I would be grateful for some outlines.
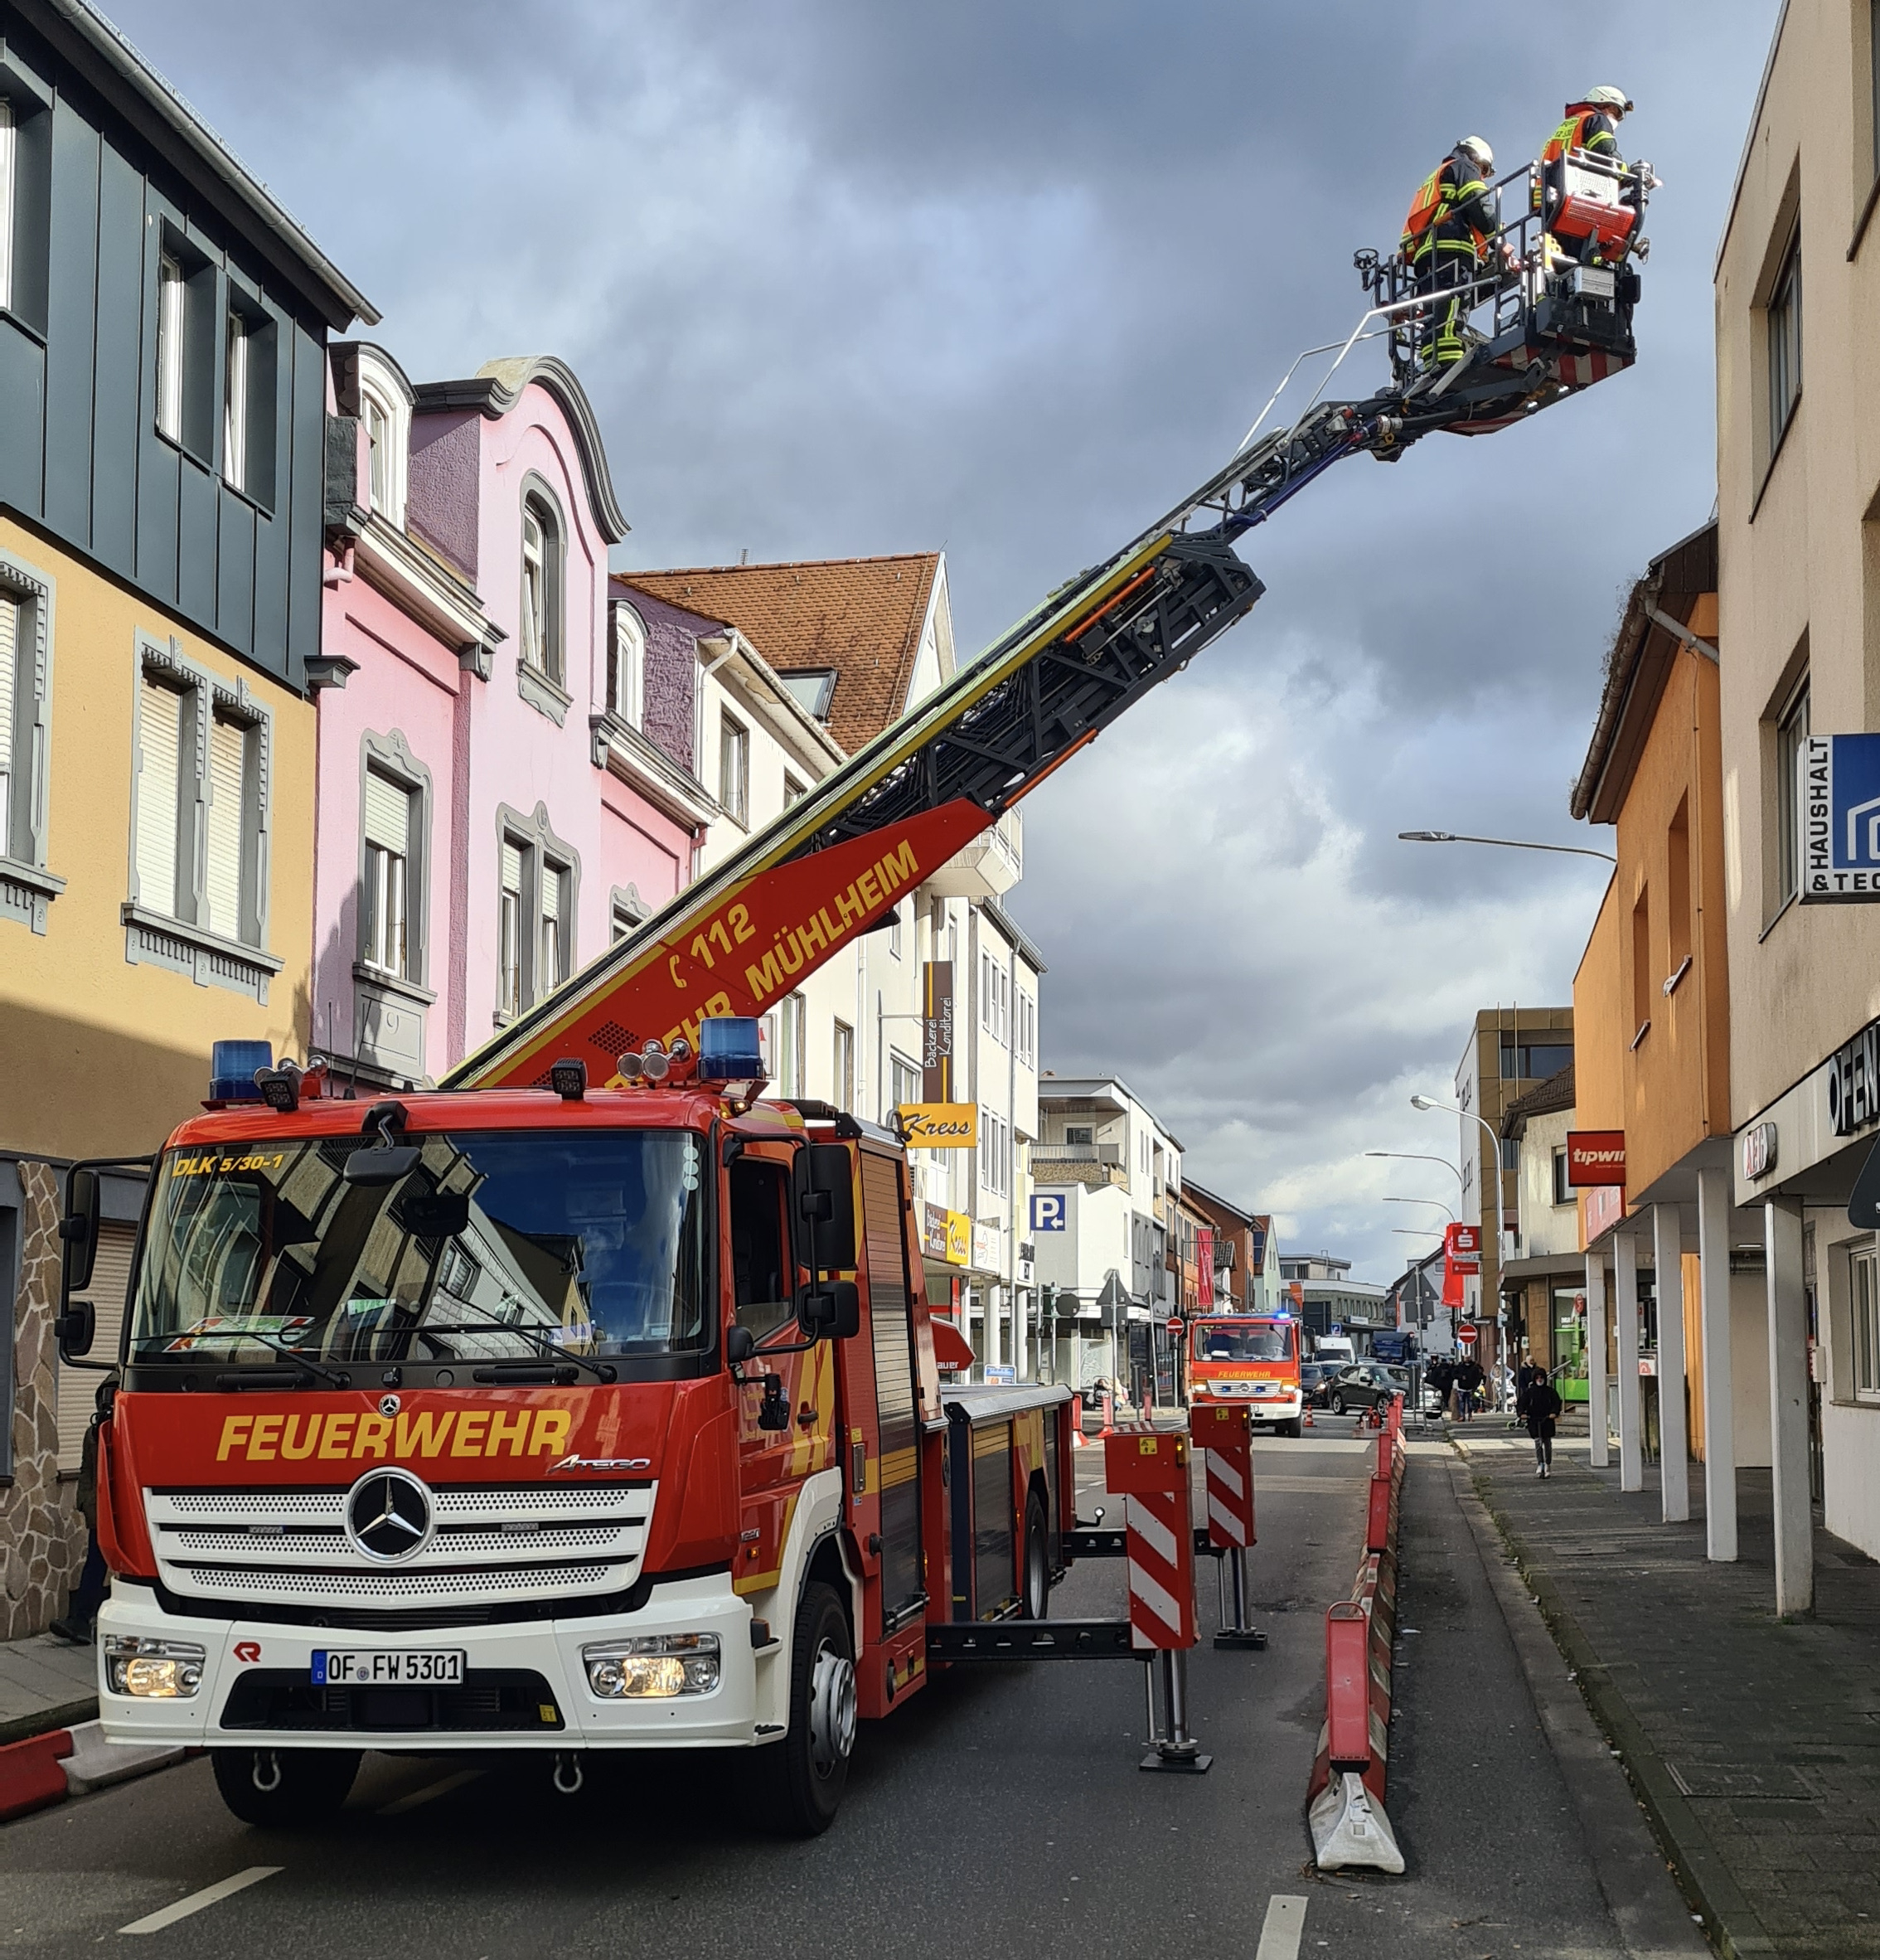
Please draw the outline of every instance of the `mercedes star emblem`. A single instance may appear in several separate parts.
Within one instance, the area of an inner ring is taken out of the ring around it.
[[[375,1470],[361,1478],[347,1495],[344,1524],[348,1539],[361,1553],[378,1563],[395,1562],[413,1556],[429,1541],[436,1525],[431,1492],[419,1478],[401,1469]]]

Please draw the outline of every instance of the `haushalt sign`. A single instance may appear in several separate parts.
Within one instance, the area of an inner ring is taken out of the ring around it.
[[[1849,734],[1806,736],[1802,742],[1799,788],[1803,864],[1800,896],[1804,903],[1872,902],[1880,899],[1880,734]]]

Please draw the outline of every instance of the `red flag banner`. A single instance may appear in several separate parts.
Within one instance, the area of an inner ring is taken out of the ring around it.
[[[1446,1228],[1443,1295],[1444,1306],[1460,1309],[1465,1303],[1464,1278],[1479,1274],[1480,1269],[1481,1228],[1477,1225],[1452,1222]]]

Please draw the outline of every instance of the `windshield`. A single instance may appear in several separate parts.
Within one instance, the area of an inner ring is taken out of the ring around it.
[[[359,1137],[245,1143],[238,1150],[183,1149],[165,1154],[132,1317],[130,1357],[139,1364],[186,1360],[264,1366],[287,1350],[317,1361],[429,1363],[458,1359],[511,1360],[555,1351],[650,1360],[696,1352],[711,1344],[705,1301],[700,1138],[671,1131],[622,1133],[470,1133],[422,1137],[417,1167],[389,1187],[349,1184],[342,1173]]]
[[[1194,1330],[1193,1353],[1196,1360],[1208,1361],[1285,1361],[1293,1356],[1291,1327],[1258,1322],[1243,1327],[1220,1323],[1199,1324]]]

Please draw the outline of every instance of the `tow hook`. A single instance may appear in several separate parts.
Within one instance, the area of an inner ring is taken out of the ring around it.
[[[255,1751],[251,1769],[251,1780],[256,1790],[264,1793],[271,1793],[279,1788],[282,1779],[282,1773],[276,1752],[270,1749]]]
[[[581,1790],[585,1778],[579,1756],[574,1752],[564,1751],[556,1754],[553,1777],[554,1787],[561,1794],[572,1797]]]

